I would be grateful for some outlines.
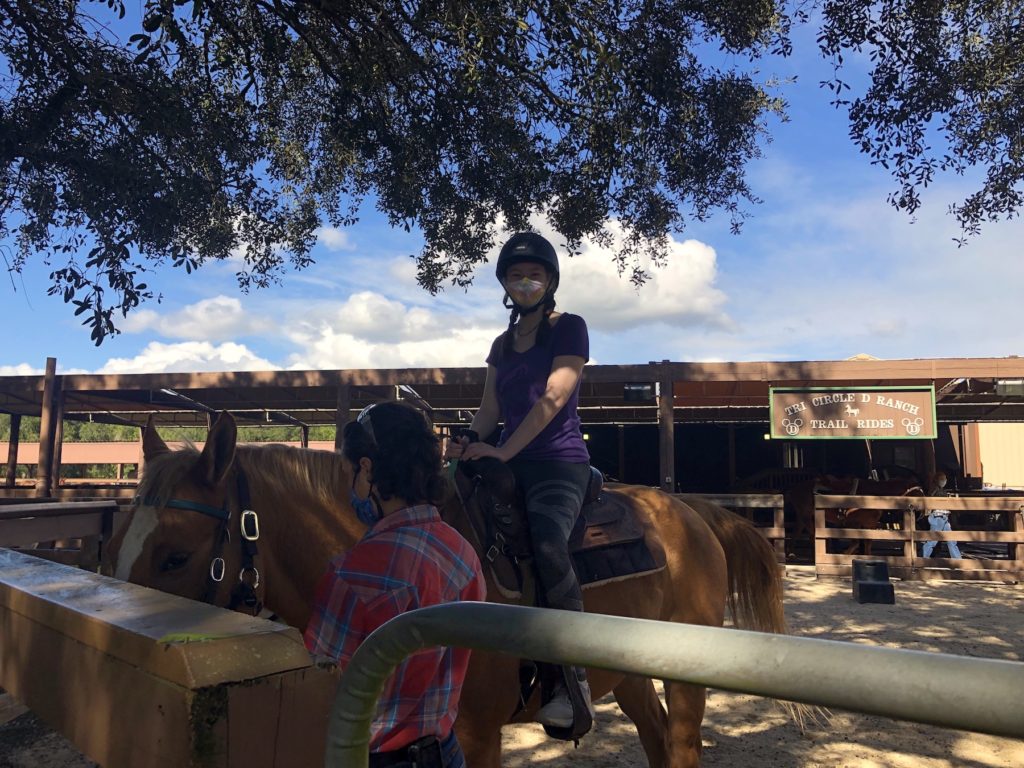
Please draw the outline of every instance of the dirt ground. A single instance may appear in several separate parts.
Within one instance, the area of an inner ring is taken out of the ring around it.
[[[704,725],[704,764],[707,768],[757,766],[776,768],[1018,768],[1024,765],[1024,742],[834,711],[829,725],[813,726],[804,736],[776,703],[761,698],[711,690]],[[809,569],[790,568],[786,578],[786,613],[794,635],[928,651],[1024,661],[1024,586],[953,582],[895,582],[896,605],[858,604],[852,599],[849,581],[816,581]],[[505,768],[529,766],[578,766],[582,768],[641,768],[647,765],[632,727],[609,696],[599,702],[596,729],[576,748],[546,739],[539,726],[521,725],[504,729]],[[9,697],[0,698],[0,768],[89,768],[93,766],[60,737],[47,729]]]

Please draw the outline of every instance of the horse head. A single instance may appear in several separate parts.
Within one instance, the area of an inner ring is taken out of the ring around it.
[[[223,412],[211,429],[202,452],[191,446],[172,451],[149,421],[143,435],[144,470],[135,504],[127,522],[116,534],[111,545],[111,556],[106,570],[117,578],[193,599],[206,599],[211,602],[226,574],[235,577],[239,573],[241,556],[235,547],[227,547],[230,487],[236,451],[237,432],[234,418]]]

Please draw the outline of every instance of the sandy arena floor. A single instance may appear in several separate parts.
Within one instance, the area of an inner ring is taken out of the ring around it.
[[[1024,742],[835,711],[829,726],[814,726],[803,736],[776,703],[755,697],[712,690],[704,723],[704,764],[707,768],[757,766],[776,768],[1018,768],[1024,765]],[[911,649],[1024,661],[1024,587],[979,583],[895,582],[896,605],[859,605],[852,600],[849,582],[816,581],[808,569],[791,568],[786,578],[786,611],[792,632],[797,635]],[[539,726],[521,725],[504,729],[505,768],[532,766],[578,766],[582,768],[641,768],[647,765],[632,727],[609,696],[598,704],[598,723],[578,749],[546,739]],[[0,694],[0,768],[88,768],[92,766],[64,740],[47,729],[8,696]]]

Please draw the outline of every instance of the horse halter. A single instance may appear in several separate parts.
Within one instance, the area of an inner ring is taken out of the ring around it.
[[[236,471],[238,505],[240,510],[239,527],[242,551],[242,563],[238,576],[238,582],[232,590],[227,608],[232,611],[244,604],[256,616],[262,611],[262,604],[256,592],[260,585],[260,573],[254,562],[259,549],[256,543],[260,536],[258,514],[252,509],[249,487],[244,472],[239,467]],[[203,599],[204,603],[215,604],[217,590],[226,573],[226,564],[222,554],[224,544],[231,540],[230,523],[232,515],[226,499],[224,507],[217,507],[185,499],[171,498],[162,504],[163,507],[197,512],[219,521],[216,548],[208,570],[207,586]],[[157,500],[152,497],[144,497],[141,502],[155,507]],[[254,578],[251,584],[244,577],[250,572]]]

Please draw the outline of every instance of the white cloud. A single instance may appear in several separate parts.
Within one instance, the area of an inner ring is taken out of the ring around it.
[[[278,366],[256,355],[245,346],[234,343],[225,343],[215,346],[208,342],[196,342],[170,343],[150,342],[141,353],[132,358],[111,358],[97,373],[134,373],[242,371],[275,370]]]
[[[26,363],[14,365],[0,365],[0,376],[34,376],[43,374],[45,370],[34,367]]]
[[[351,251],[355,249],[348,232],[331,226],[319,227],[315,232],[318,242],[324,246],[328,251]]]
[[[415,285],[415,261],[403,257],[384,258],[360,255],[347,258],[344,280],[356,289],[341,301],[253,298],[248,312],[237,299],[219,295],[162,315],[147,309],[133,314],[125,325],[126,332],[152,332],[201,344],[152,345],[133,360],[110,360],[107,368],[117,370],[206,370],[230,367],[275,367],[244,347],[235,347],[239,365],[229,364],[228,343],[216,348],[209,343],[255,334],[286,349],[285,365],[291,369],[456,366],[481,366],[494,337],[506,327],[508,312],[501,304],[502,290],[492,275],[497,246],[489,261],[480,265],[473,285],[467,289],[451,288],[433,297]],[[668,263],[660,268],[643,261],[653,277],[638,289],[617,272],[613,250],[586,243],[580,256],[568,259],[561,247],[562,278],[558,294],[560,309],[584,315],[592,331],[592,357],[615,360],[608,352],[616,333],[651,326],[721,330],[731,327],[724,310],[725,296],[715,285],[717,270],[715,250],[702,243],[670,241]],[[559,247],[558,238],[548,231],[547,235]]]
[[[289,358],[289,368],[345,368],[455,366],[481,365],[491,342],[501,329],[501,314],[497,313],[494,324],[447,311],[439,312],[398,301],[370,291],[359,291],[339,305],[328,305],[308,310],[286,325],[285,334],[296,350]]]
[[[587,243],[579,257],[560,259],[562,276],[558,293],[559,306],[584,316],[591,328],[611,332],[653,324],[723,328],[733,327],[723,308],[727,297],[715,285],[717,274],[716,252],[712,247],[695,240],[678,241],[673,239],[669,242],[667,262],[661,266],[653,265],[649,258],[642,258],[639,264],[651,277],[643,286],[633,287],[627,273],[620,275],[613,259],[613,251]]]
[[[374,343],[329,327],[324,327],[309,335],[293,334],[292,339],[301,350],[290,356],[288,367],[292,369],[345,368],[469,367],[482,366],[492,341],[500,329],[470,328],[450,329],[446,335],[426,339],[399,341],[392,343]]]
[[[186,306],[177,311],[161,314],[151,310],[142,310],[132,313],[122,322],[121,329],[126,333],[139,333],[154,331],[167,338],[216,341],[230,339],[267,332],[272,326],[272,319],[245,312],[239,299],[222,295],[218,295]]]
[[[614,259],[623,241],[623,229],[615,220],[606,224],[612,239],[609,248],[585,239],[579,255],[569,258],[562,238],[543,221],[534,219],[533,227],[554,245],[558,254],[561,277],[557,295],[558,309],[583,316],[591,329],[610,333],[655,324],[675,327],[732,328],[732,322],[724,310],[727,297],[715,284],[717,277],[717,255],[711,246],[693,239],[682,241],[669,237],[667,259],[660,267],[643,255],[636,264],[651,276],[643,286],[635,287],[630,280],[631,263],[621,275]],[[501,234],[487,260],[475,268],[473,285],[466,292],[448,287],[443,295],[454,304],[461,303],[492,317],[507,317],[500,308],[502,290],[494,275],[494,268],[501,245],[508,235]],[[414,267],[405,266],[394,269],[393,273],[414,274]]]
[[[338,308],[332,324],[341,332],[372,342],[391,343],[414,340],[426,340],[440,337],[445,331],[443,325],[433,313],[423,308],[411,307],[370,291],[362,291],[353,294]]]

